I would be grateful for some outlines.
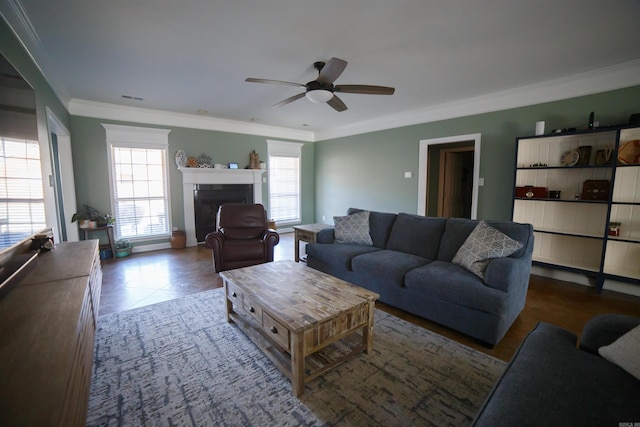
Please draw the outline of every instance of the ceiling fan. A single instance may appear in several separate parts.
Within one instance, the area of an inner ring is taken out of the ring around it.
[[[347,61],[336,58],[331,58],[327,63],[323,62],[315,62],[314,67],[319,73],[318,78],[305,84],[284,81],[255,78],[246,78],[246,82],[277,84],[304,88],[305,92],[297,94],[277,103],[272,106],[277,107],[282,106],[304,97],[315,103],[327,103],[338,112],[347,110],[347,107],[341,99],[335,94],[336,92],[360,94],[391,95],[394,93],[395,89],[391,87],[367,85],[334,85],[333,83],[341,74],[347,66]]]

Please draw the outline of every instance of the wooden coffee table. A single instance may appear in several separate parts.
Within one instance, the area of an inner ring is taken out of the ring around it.
[[[248,335],[253,341],[291,381],[294,395],[302,396],[306,382],[320,375],[339,363],[363,351],[368,354],[372,349],[375,303],[379,295],[293,261],[279,261],[221,272],[225,289],[227,321],[234,323]]]

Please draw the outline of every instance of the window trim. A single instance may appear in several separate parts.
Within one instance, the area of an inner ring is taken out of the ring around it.
[[[167,213],[168,229],[167,234],[162,234],[140,237],[127,237],[128,240],[137,242],[146,241],[151,241],[168,237],[171,235],[172,225],[172,217],[171,213],[172,209],[170,193],[168,154],[168,136],[171,130],[167,129],[139,127],[135,126],[116,125],[101,123],[106,131],[106,136],[110,197],[110,201],[111,211],[115,217],[116,208],[115,185],[113,178],[113,168],[112,147],[154,149],[159,149],[164,151],[164,157],[165,169],[164,174],[166,193]],[[114,227],[115,239],[121,238],[117,234],[117,227]]]
[[[269,162],[271,157],[292,157],[297,158],[299,162],[298,175],[298,217],[296,220],[284,221],[278,221],[277,225],[290,225],[299,224],[302,220],[302,148],[304,143],[271,140],[267,140],[268,156]],[[269,211],[271,214],[271,182],[269,182],[268,196],[269,204]],[[270,170],[270,165],[268,165],[268,169]]]

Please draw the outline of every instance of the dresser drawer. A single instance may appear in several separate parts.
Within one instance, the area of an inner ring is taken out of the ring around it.
[[[263,315],[263,319],[262,323],[265,330],[272,339],[286,350],[290,350],[289,345],[289,331],[281,323],[274,319],[268,314],[265,312]]]

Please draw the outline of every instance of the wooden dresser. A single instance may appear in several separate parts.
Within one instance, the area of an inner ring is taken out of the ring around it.
[[[39,255],[34,267],[16,287],[0,300],[0,425],[59,426],[85,426],[93,357],[95,332],[102,278],[97,239],[78,242],[57,244],[54,250]]]

